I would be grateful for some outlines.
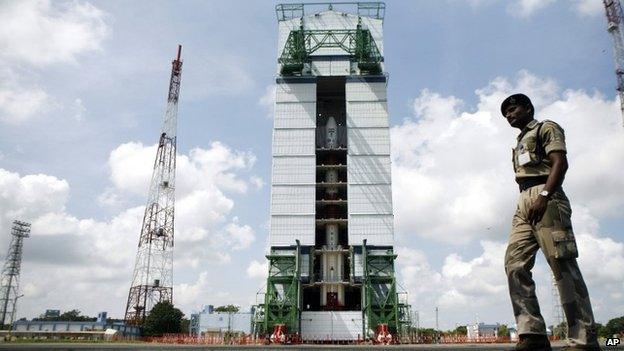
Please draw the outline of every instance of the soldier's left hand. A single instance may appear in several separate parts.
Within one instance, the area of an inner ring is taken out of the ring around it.
[[[533,225],[535,225],[540,222],[546,210],[548,202],[547,198],[542,196],[538,196],[537,198],[528,209],[527,221]]]

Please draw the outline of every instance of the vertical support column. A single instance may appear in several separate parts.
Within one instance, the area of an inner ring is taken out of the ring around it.
[[[265,297],[265,315],[264,328],[265,332],[271,332],[276,325],[285,325],[288,333],[294,333],[299,331],[299,317],[301,308],[300,303],[300,247],[298,241],[297,246],[289,248],[273,248],[270,255],[265,256],[269,261],[269,276],[267,279],[267,291]]]
[[[366,329],[370,335],[379,325],[383,324],[387,325],[391,334],[396,335],[399,330],[399,315],[398,310],[399,306],[394,267],[394,262],[397,256],[393,251],[392,247],[380,248],[382,247],[371,247],[366,245],[366,241],[363,242],[364,285],[364,299],[363,310],[365,318]]]

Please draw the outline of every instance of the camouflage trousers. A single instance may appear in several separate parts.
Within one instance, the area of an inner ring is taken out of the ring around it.
[[[570,204],[563,190],[556,191],[548,202],[547,209],[541,221],[535,227],[526,221],[528,210],[545,185],[539,185],[526,189],[520,193],[517,209],[512,222],[512,229],[505,257],[505,267],[513,309],[517,324],[518,334],[546,334],[546,329],[535,292],[535,286],[531,271],[534,265],[537,251],[541,248],[551,269],[555,279],[568,325],[568,340],[571,345],[586,346],[597,346],[595,323],[587,289],[576,260],[578,254],[571,223],[571,211]]]

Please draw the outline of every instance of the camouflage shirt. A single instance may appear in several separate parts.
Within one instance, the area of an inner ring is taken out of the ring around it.
[[[566,152],[564,131],[557,123],[547,120],[540,122],[533,120],[521,131],[517,138],[518,142],[516,147],[512,151],[512,159],[516,181],[529,177],[548,176],[550,172],[552,164],[548,157],[549,152],[557,151]],[[538,140],[537,133],[539,131],[541,142],[541,148],[538,144]]]

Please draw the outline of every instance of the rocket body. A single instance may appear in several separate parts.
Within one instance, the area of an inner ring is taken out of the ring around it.
[[[337,124],[335,118],[330,116],[328,119],[326,126],[326,135],[325,146],[330,149],[338,148],[338,131]]]

